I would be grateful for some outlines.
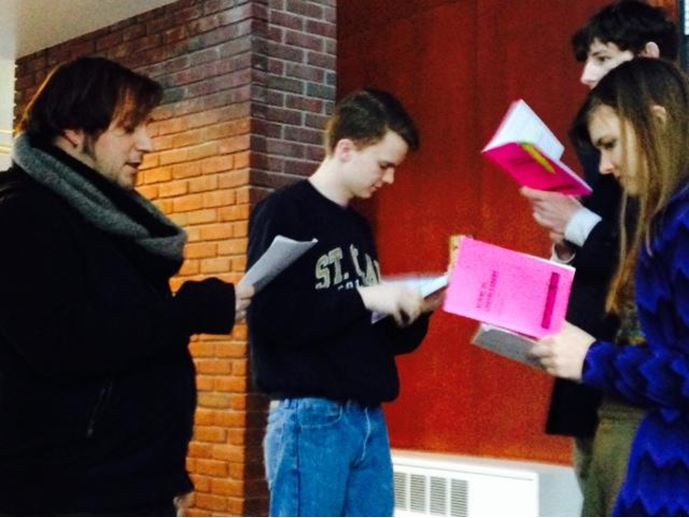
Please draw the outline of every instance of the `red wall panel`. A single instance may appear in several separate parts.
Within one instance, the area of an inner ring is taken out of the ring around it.
[[[545,256],[549,250],[547,237],[533,223],[528,205],[508,178],[481,158],[480,153],[512,100],[522,97],[535,109],[565,143],[567,127],[586,91],[578,82],[580,65],[573,60],[569,44],[570,34],[606,1],[598,0],[522,0],[514,3],[501,0],[348,0],[338,5],[338,92],[342,94],[360,86],[373,86],[390,90],[400,97],[417,119],[422,135],[422,149],[409,157],[397,173],[395,184],[380,192],[376,200],[362,207],[376,227],[384,273],[388,274],[421,271],[443,271],[447,263],[449,235],[461,233],[520,250]],[[433,319],[428,338],[420,350],[399,360],[402,382],[402,397],[386,408],[394,447],[569,463],[569,441],[542,433],[552,380],[548,376],[477,349],[469,344],[476,322],[439,312]],[[578,166],[571,150],[564,157],[573,166]]]

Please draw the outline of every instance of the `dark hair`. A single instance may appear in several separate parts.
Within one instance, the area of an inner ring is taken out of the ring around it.
[[[115,62],[101,57],[83,57],[59,65],[49,74],[27,106],[16,130],[39,139],[51,142],[66,129],[80,129],[90,136],[96,138],[114,122],[126,128],[133,128],[145,121],[162,98],[162,88],[156,81],[130,70]]]
[[[622,134],[620,140],[623,162],[633,157],[638,169],[636,174],[639,215],[632,240],[628,240],[626,226],[621,223],[621,260],[608,297],[608,308],[619,312],[622,302],[632,285],[640,249],[645,245],[648,249],[655,225],[659,220],[673,195],[689,182],[689,79],[679,68],[669,61],[649,58],[637,58],[620,65],[606,74],[591,92],[576,118],[572,133],[579,140],[590,139],[588,127],[592,118],[602,106],[612,109],[622,122]],[[659,106],[665,114],[661,117],[657,114]],[[628,142],[633,142],[635,149],[627,148]],[[627,220],[623,211],[621,222]]]
[[[629,50],[635,55],[641,53],[648,42],[654,42],[658,45],[661,57],[671,60],[676,60],[678,53],[678,36],[676,24],[671,20],[664,9],[650,5],[640,0],[619,0],[604,7],[591,18],[585,26],[575,33],[571,40],[572,46],[576,59],[581,62],[586,61],[591,45],[597,38],[603,44],[613,43],[621,50]]]
[[[383,139],[388,130],[395,132],[405,141],[411,150],[418,149],[420,142],[418,131],[414,122],[403,106],[401,102],[388,92],[372,89],[362,89],[351,93],[345,97],[336,105],[333,113],[326,126],[325,133],[325,146],[328,153],[333,151],[338,141],[345,138],[350,139],[360,146],[365,146],[373,144]]]

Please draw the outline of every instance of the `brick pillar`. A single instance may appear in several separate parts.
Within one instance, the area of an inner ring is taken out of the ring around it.
[[[146,156],[137,190],[152,200],[190,235],[183,268],[173,282],[174,290],[186,279],[215,276],[234,282],[240,279],[246,263],[248,218],[251,207],[271,189],[312,173],[322,156],[320,130],[335,97],[335,0],[181,0],[17,60],[16,105],[17,115],[55,64],[82,55],[103,55],[154,78],[164,86],[164,99],[150,127],[156,151]],[[188,467],[196,487],[188,515],[263,515],[268,511],[261,448],[268,402],[251,390],[246,326],[242,324],[229,336],[195,336],[190,346],[196,363],[199,394],[195,433],[189,452]]]
[[[335,96],[335,53],[336,49],[335,0],[264,0],[259,3],[267,7],[262,18],[258,20],[254,43],[254,78],[252,86],[251,199],[252,206],[273,189],[307,176],[313,172],[322,158],[321,132],[327,115],[331,111]],[[261,442],[264,434],[266,401],[256,395],[249,395],[252,410],[258,410],[258,417],[247,421],[247,456],[245,470],[248,496],[244,512],[249,515],[266,514],[267,500],[263,478],[263,461]]]
[[[258,41],[256,58],[260,68],[267,71],[256,78],[255,84],[258,95],[254,104],[256,135],[256,145],[252,150],[252,185],[263,190],[270,190],[312,173],[323,158],[322,143],[322,131],[327,115],[331,112],[335,97],[335,55],[336,47],[335,0],[306,1],[298,0],[269,0],[268,24],[267,31]]]

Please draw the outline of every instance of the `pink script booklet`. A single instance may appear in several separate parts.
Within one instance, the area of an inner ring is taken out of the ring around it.
[[[460,242],[456,263],[451,276],[444,305],[445,311],[537,338],[558,332],[563,325],[575,268],[465,237]]]
[[[579,176],[560,160],[565,148],[550,130],[529,106],[522,99],[512,103],[494,136],[482,151],[485,156],[509,174],[521,185],[541,190],[554,191],[572,195],[588,195],[593,191]]]

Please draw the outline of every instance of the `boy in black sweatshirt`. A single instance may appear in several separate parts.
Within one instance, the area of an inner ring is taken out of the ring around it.
[[[429,313],[439,305],[441,299],[426,300],[402,283],[382,283],[375,245],[369,222],[347,206],[353,198],[368,198],[385,184],[393,184],[395,171],[410,149],[417,149],[419,140],[416,126],[399,101],[387,92],[361,89],[339,102],[328,124],[325,137],[326,156],[312,177],[275,192],[257,206],[252,215],[249,244],[249,266],[258,260],[278,234],[297,240],[318,239],[317,244],[256,296],[248,316],[254,377],[258,388],[269,395],[272,400],[265,445],[266,474],[271,493],[270,513],[274,516],[392,516],[394,504],[392,467],[388,434],[380,402],[395,400],[400,389],[394,355],[410,352],[417,348],[427,332]],[[372,325],[371,312],[387,313],[392,316]]]

